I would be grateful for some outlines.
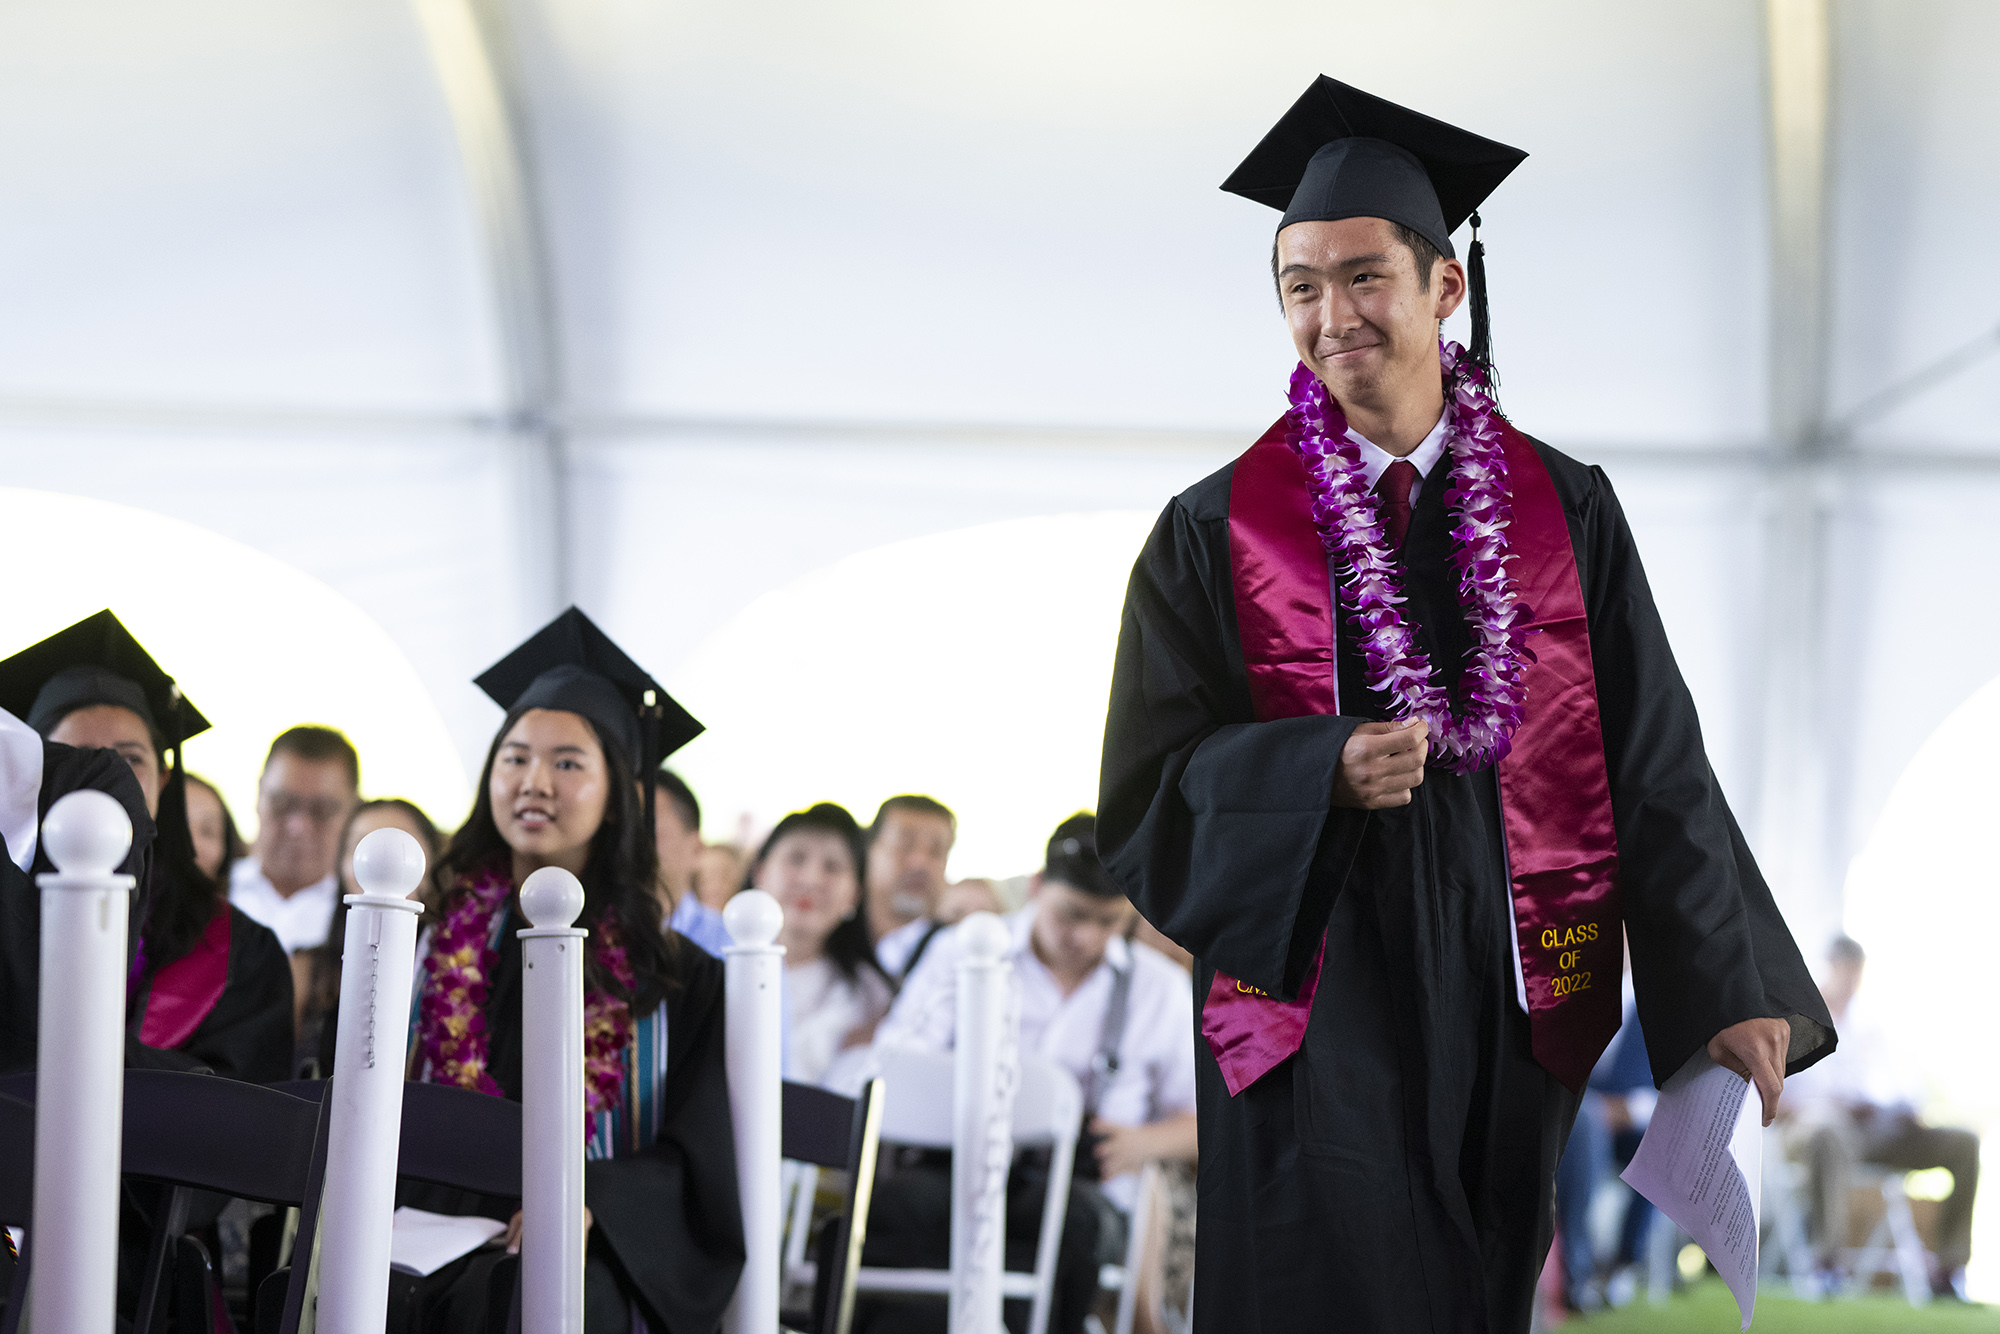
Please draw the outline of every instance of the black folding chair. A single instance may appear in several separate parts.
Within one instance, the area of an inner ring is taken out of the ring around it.
[[[853,1319],[856,1279],[865,1242],[879,1147],[884,1080],[871,1080],[856,1100],[813,1086],[786,1081],[781,1090],[781,1156],[788,1160],[848,1173],[848,1185],[842,1213],[827,1224],[831,1237],[823,1236],[815,1272],[814,1310],[785,1312],[780,1323],[790,1330],[816,1330],[817,1334],[849,1334]]]
[[[17,1096],[0,1095],[0,1225],[28,1229],[32,1219],[33,1185],[34,1104]],[[19,1260],[8,1275],[5,1313],[0,1318],[0,1332],[16,1334],[28,1287],[29,1261],[25,1242]]]
[[[183,1296],[182,1327],[213,1331],[216,1276],[200,1243],[185,1237],[189,1205],[202,1190],[267,1203],[303,1206],[318,1196],[320,1106],[268,1088],[206,1074],[137,1069],[125,1071],[120,1174],[167,1187],[155,1217],[141,1273],[133,1334],[149,1334],[157,1327],[168,1282]],[[0,1102],[34,1096],[32,1073],[0,1079]],[[15,1288],[24,1292],[32,1258],[25,1251],[15,1274]],[[25,1156],[27,1179],[19,1201],[32,1206],[32,1147]],[[3,1331],[13,1334],[22,1301],[11,1298]],[[32,1103],[26,1139],[16,1140],[2,1127],[0,1133],[13,1142],[33,1146]],[[15,1170],[12,1156],[1,1178]]]
[[[405,1084],[398,1158],[398,1176],[507,1200],[521,1195],[522,1107],[513,1101],[447,1085],[411,1082]],[[296,1290],[302,1303],[306,1285],[304,1279],[317,1243],[317,1207],[308,1216],[303,1210],[289,1266],[272,1273],[260,1286],[256,1309],[256,1334],[294,1334],[298,1318],[291,1294]],[[295,1081],[273,1086],[304,1098],[321,1100],[331,1081]],[[510,1332],[519,1330],[518,1271],[508,1326]],[[276,1312],[279,1292],[285,1293],[282,1318],[266,1319],[266,1305]]]

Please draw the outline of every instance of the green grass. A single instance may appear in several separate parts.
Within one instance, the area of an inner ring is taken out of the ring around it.
[[[1760,1293],[1752,1328],[1753,1334],[1948,1334],[1977,1331],[2000,1334],[2000,1308],[1941,1302],[1917,1310],[1887,1293],[1852,1301],[1803,1302],[1769,1289]],[[1698,1284],[1660,1308],[1647,1305],[1642,1297],[1625,1309],[1572,1319],[1559,1328],[1571,1334],[1725,1334],[1738,1330],[1741,1321],[1726,1285],[1713,1278]]]

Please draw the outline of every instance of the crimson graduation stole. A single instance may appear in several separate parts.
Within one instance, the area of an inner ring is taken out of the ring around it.
[[[1512,511],[1508,535],[1520,602],[1531,610],[1532,660],[1525,669],[1525,717],[1497,768],[1504,844],[1536,1060],[1578,1093],[1620,1024],[1622,959],[1616,844],[1586,615],[1567,523],[1546,467],[1526,437],[1501,420]],[[1307,475],[1280,419],[1234,466],[1229,509],[1230,550],[1238,625],[1257,720],[1340,713],[1334,633],[1336,612],[1324,549],[1313,521]],[[1324,937],[1295,1000],[1283,1002],[1218,971],[1203,1006],[1203,1032],[1233,1096],[1299,1050],[1325,952]]]

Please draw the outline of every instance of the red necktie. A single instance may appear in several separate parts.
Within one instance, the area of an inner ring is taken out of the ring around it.
[[[1397,459],[1384,470],[1374,490],[1378,503],[1378,512],[1386,540],[1392,552],[1399,550],[1406,536],[1411,520],[1412,508],[1410,500],[1412,489],[1422,476],[1408,459]]]

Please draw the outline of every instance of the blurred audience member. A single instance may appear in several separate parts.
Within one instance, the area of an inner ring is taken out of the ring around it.
[[[836,804],[822,803],[784,817],[767,838],[752,867],[753,884],[773,896],[784,911],[784,924],[777,942],[785,947],[785,985],[788,1014],[787,1078],[810,1083],[819,1082],[841,1052],[867,1046],[894,997],[889,980],[876,960],[859,912],[861,868],[866,854],[864,835],[850,813]]]
[[[234,864],[244,855],[245,849],[236,825],[218,789],[205,779],[192,773],[186,773],[186,805],[196,865],[212,880],[227,887]]]
[[[382,828],[399,828],[416,839],[425,857],[426,874],[411,898],[425,906],[424,926],[434,925],[441,895],[433,872],[444,845],[436,826],[418,806],[402,797],[367,800],[356,807],[341,834],[336,866],[337,895],[322,944],[292,955],[296,1003],[295,1067],[300,1077],[317,1078],[332,1074],[333,1017],[337,1014],[346,914],[345,896],[363,893],[354,877],[353,866],[356,849],[364,838]]]
[[[694,884],[695,898],[719,914],[731,897],[743,886],[747,872],[747,859],[742,849],[731,843],[710,843],[703,847],[698,859]]]
[[[665,925],[679,932],[711,955],[721,957],[731,941],[718,909],[707,906],[695,892],[696,877],[704,849],[701,837],[701,815],[698,801],[688,784],[670,769],[655,770],[655,837],[659,861],[659,894]]]
[[[1085,1127],[1061,1243],[1053,1331],[1080,1331],[1094,1301],[1099,1264],[1122,1262],[1139,1171],[1149,1160],[1192,1161],[1196,1155],[1195,1074],[1192,986],[1190,976],[1153,951],[1124,938],[1135,913],[1097,858],[1094,818],[1085,813],[1064,822],[1052,837],[1028,907],[1005,919],[1013,941],[1007,954],[1019,983],[1020,1044],[1070,1071],[1083,1089]],[[882,1184],[871,1221],[867,1263],[905,1266],[942,1264],[949,1213],[949,1165],[923,1163],[899,1170]],[[950,927],[925,954],[878,1031],[876,1047],[949,1052],[955,1044],[959,930]],[[1009,1179],[1009,1238],[1033,1238],[1039,1229],[1041,1179],[1018,1166]],[[921,1328],[921,1319],[880,1308],[871,1309],[869,1330]]]
[[[251,918],[270,928],[290,954],[323,944],[338,898],[336,863],[343,828],[358,799],[360,762],[346,736],[329,727],[305,725],[289,729],[273,741],[259,783],[259,831],[250,855],[234,864],[229,891],[231,902]]]
[[[999,885],[990,878],[977,877],[954,882],[947,886],[940,898],[935,914],[935,920],[946,925],[954,924],[974,912],[988,912],[1001,915],[1007,910]]]
[[[1184,971],[1192,975],[1193,969],[1193,957],[1189,952],[1168,938],[1143,917],[1138,916],[1135,911],[1133,932],[1131,938],[1137,943],[1147,946],[1173,962]]]
[[[1642,1196],[1626,1188],[1617,1246],[1609,1258],[1599,1258],[1590,1224],[1592,1203],[1599,1189],[1629,1165],[1648,1124],[1657,1096],[1635,1002],[1627,989],[1622,1025],[1592,1071],[1557,1175],[1556,1202],[1566,1308],[1583,1312],[1609,1304],[1623,1306],[1636,1287],[1636,1267],[1643,1261],[1645,1238],[1655,1210]]]
[[[1917,1114],[1923,1095],[1921,1076],[1908,1065],[1894,1039],[1859,993],[1867,957],[1859,944],[1845,935],[1833,941],[1820,987],[1839,1034],[1839,1046],[1829,1057],[1786,1081],[1782,1105],[1788,1154],[1806,1164],[1810,1180],[1809,1230],[1821,1266],[1836,1272],[1848,1237],[1847,1198],[1856,1161],[1901,1172],[1942,1167],[1950,1171],[1954,1189],[1940,1205],[1932,1287],[1938,1297],[1962,1297],[1963,1270],[1969,1258],[1972,1213],[1979,1172],[1979,1139],[1971,1130],[1927,1126]]]
[[[935,936],[946,924],[937,917],[946,887],[946,866],[956,835],[956,818],[950,809],[933,798],[920,795],[898,795],[883,802],[869,831],[863,909],[877,959],[892,978],[904,978],[914,969]]]

